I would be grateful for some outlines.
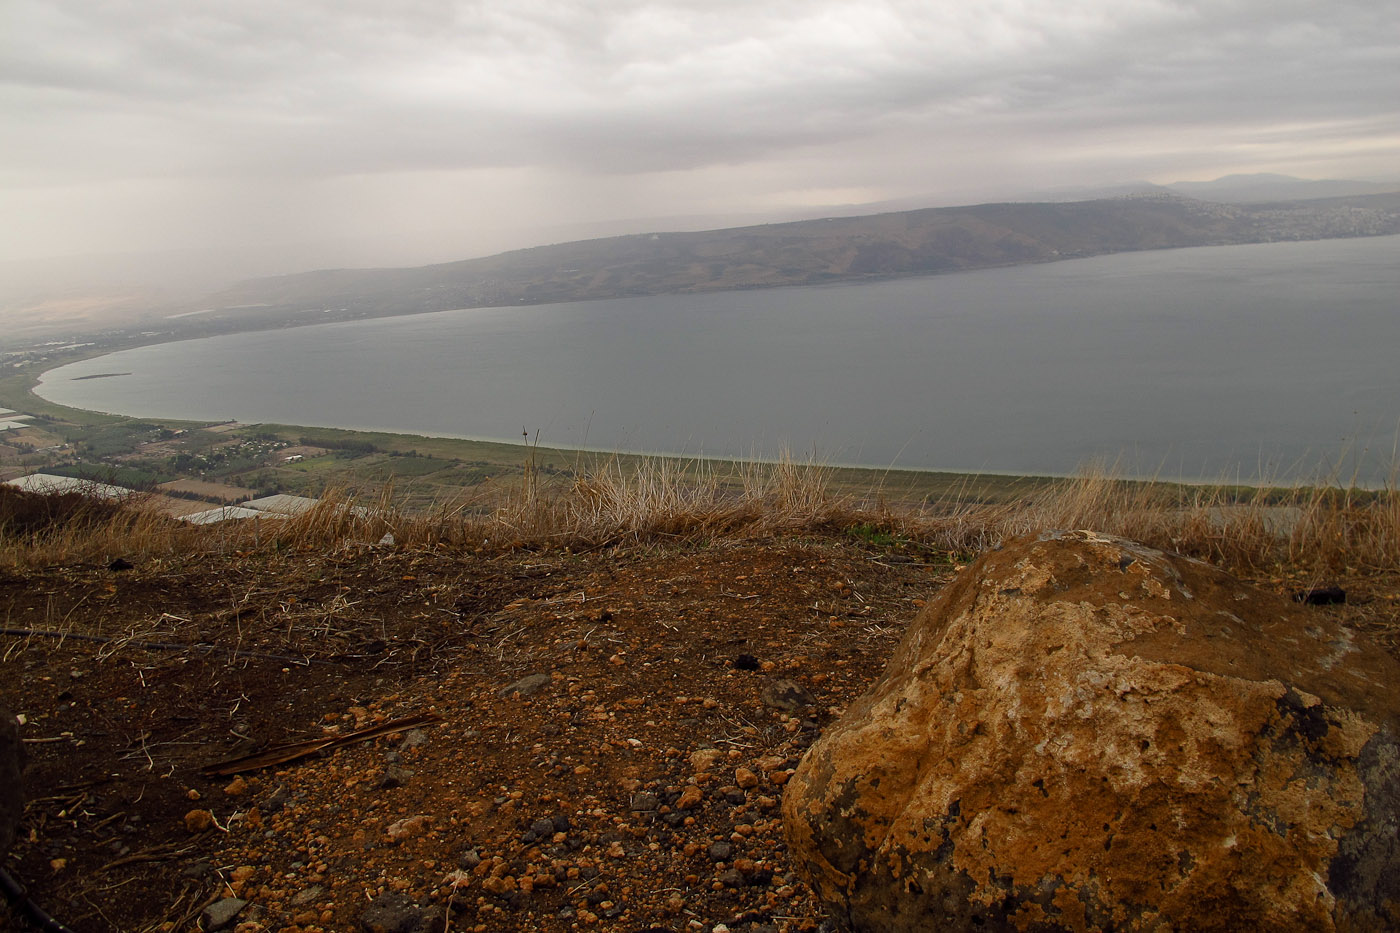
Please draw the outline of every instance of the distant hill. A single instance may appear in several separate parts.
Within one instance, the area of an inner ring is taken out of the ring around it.
[[[1208,182],[1177,182],[1164,187],[1177,193],[1194,198],[1229,203],[1257,203],[1326,198],[1352,197],[1400,191],[1400,185],[1347,180],[1311,180],[1270,173],[1228,175]]]
[[[214,312],[194,319],[202,328],[216,327],[231,320],[292,323],[476,307],[545,303],[643,295],[813,284],[940,273],[1137,250],[1400,233],[1400,194],[1260,206],[1218,204],[1167,193],[1066,203],[1006,203],[909,211],[683,233],[656,233],[579,241],[514,251],[484,258],[411,268],[320,271],[246,281],[213,297]]]

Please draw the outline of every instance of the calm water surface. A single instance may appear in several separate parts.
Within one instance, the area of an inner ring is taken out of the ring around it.
[[[139,348],[65,366],[45,375],[38,394],[66,405],[139,416],[299,424],[518,441],[524,429],[547,445],[713,455],[770,456],[784,449],[832,462],[949,470],[1065,473],[1095,458],[1119,459],[1127,471],[1194,478],[1277,476],[1339,462],[1373,482],[1389,471],[1400,421],[1400,237],[1160,251],[878,283],[461,311],[234,335]]]

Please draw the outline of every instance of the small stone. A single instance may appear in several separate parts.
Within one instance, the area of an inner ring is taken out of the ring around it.
[[[184,822],[188,831],[192,833],[198,833],[206,831],[214,825],[213,815],[209,810],[195,809],[187,812],[184,817]]]
[[[700,787],[696,785],[688,785],[682,793],[676,804],[676,808],[680,810],[687,810],[695,808],[702,801],[704,794]]]
[[[688,759],[691,766],[697,773],[708,771],[723,757],[723,753],[720,749],[706,748],[699,749],[691,754]]]
[[[631,809],[634,811],[645,812],[654,811],[659,808],[659,799],[655,793],[647,792],[643,792],[632,795],[631,802]]]
[[[749,671],[755,671],[759,669],[760,665],[757,658],[751,654],[744,653],[737,656],[733,663],[734,669]]]
[[[482,863],[482,859],[475,847],[468,849],[461,854],[458,859],[458,864],[461,868],[470,870],[475,868]]]
[[[225,898],[211,904],[203,910],[201,917],[201,925],[205,931],[215,931],[223,929],[231,923],[247,904],[246,900],[238,898]]]
[[[744,767],[736,768],[735,775],[735,782],[740,788],[747,789],[751,789],[757,787],[759,783],[759,778],[755,773]]]
[[[729,842],[714,842],[708,849],[708,854],[711,860],[716,862],[727,861],[731,856],[733,849]]]
[[[522,834],[521,841],[526,844],[530,844],[539,840],[551,838],[555,830],[553,820],[541,818],[537,820]]]
[[[378,786],[382,789],[391,789],[401,787],[413,776],[413,770],[391,765],[385,769],[378,782]]]
[[[405,895],[393,892],[386,892],[373,900],[360,916],[361,927],[364,933],[413,933],[420,925],[423,919],[422,911]]]
[[[313,886],[299,892],[291,898],[291,902],[293,906],[305,906],[315,901],[323,895],[324,889],[319,886]]]
[[[761,701],[767,706],[789,712],[797,712],[816,703],[815,699],[809,691],[798,683],[788,679],[776,678],[766,682],[761,692]]]
[[[545,673],[536,673],[523,678],[499,690],[498,695],[503,698],[514,696],[527,697],[533,695],[552,683],[552,677]]]
[[[237,776],[228,784],[223,788],[223,792],[226,796],[235,797],[240,795],[246,792],[248,786],[246,780],[241,776]]]
[[[420,746],[427,742],[427,735],[426,731],[420,728],[416,728],[407,732],[399,746],[400,751]]]
[[[397,820],[386,827],[386,833],[391,840],[398,842],[422,834],[431,821],[431,817],[422,814]]]

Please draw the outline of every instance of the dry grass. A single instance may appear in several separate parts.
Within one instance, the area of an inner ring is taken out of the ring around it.
[[[628,467],[617,460],[602,461],[568,485],[548,486],[530,469],[520,483],[482,489],[414,514],[397,507],[391,488],[368,500],[343,490],[325,495],[316,507],[296,517],[192,527],[131,504],[125,507],[7,491],[0,495],[0,568],[128,558],[331,547],[381,542],[387,534],[400,547],[589,547],[658,541],[690,541],[871,528],[925,548],[961,554],[974,553],[1016,536],[1051,528],[1088,528],[1194,556],[1243,572],[1365,573],[1400,568],[1400,499],[1393,486],[1377,491],[1325,484],[1285,488],[1251,488],[1123,481],[1104,469],[1092,469],[1071,480],[1044,484],[1016,503],[989,505],[961,495],[913,508],[891,507],[874,495],[861,502],[832,493],[829,468],[788,458],[774,464],[679,464],[671,460],[644,461]]]

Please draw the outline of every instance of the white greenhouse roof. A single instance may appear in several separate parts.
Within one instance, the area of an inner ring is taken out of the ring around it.
[[[119,499],[134,495],[134,490],[114,485],[101,483],[90,480],[51,474],[35,473],[8,481],[7,484],[27,491],[43,494],[76,493],[102,499]]]

